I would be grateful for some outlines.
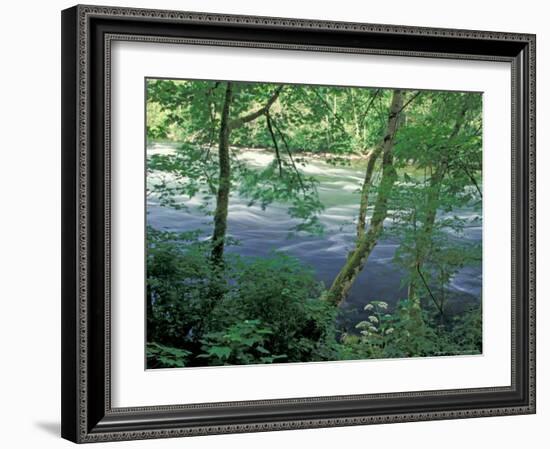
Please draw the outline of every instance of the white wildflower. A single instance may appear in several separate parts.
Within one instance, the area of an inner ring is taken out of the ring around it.
[[[364,308],[365,311],[369,311],[374,309],[374,306],[373,305],[369,303],[370,304],[367,304]]]
[[[372,323],[378,323],[379,321],[377,317],[373,315],[372,315],[368,317],[368,320]]]
[[[380,309],[386,310],[388,308],[388,304],[387,303],[383,301],[379,301],[378,304],[379,308],[382,308]]]
[[[394,332],[394,329],[392,328],[388,328],[386,331],[386,335],[388,335]]]

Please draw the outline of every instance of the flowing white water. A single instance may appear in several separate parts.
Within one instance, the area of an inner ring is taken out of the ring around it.
[[[317,158],[308,158],[306,165],[300,168],[301,172],[314,176],[318,179],[320,200],[327,206],[319,218],[325,228],[324,236],[298,235],[289,235],[289,231],[300,222],[289,217],[285,204],[271,204],[265,211],[256,205],[248,206],[248,200],[233,192],[230,198],[227,235],[240,241],[240,245],[228,247],[228,251],[238,253],[244,256],[265,256],[276,250],[285,252],[312,266],[319,280],[329,286],[344,263],[349,250],[353,247],[355,235],[355,223],[359,201],[359,192],[364,174],[361,169],[354,167],[334,167]],[[394,253],[400,242],[385,238],[377,244],[365,267],[352,288],[346,302],[346,308],[361,310],[368,301],[383,299],[391,304],[406,296],[406,292],[400,281],[403,274],[393,262]],[[157,229],[176,231],[203,230],[206,237],[212,232],[212,218],[197,210],[204,200],[199,196],[189,199],[181,198],[189,210],[177,210],[159,205],[159,200],[150,195],[147,206],[147,223]],[[481,293],[481,265],[473,267],[469,266],[458,272],[452,280],[448,297],[449,306],[459,310],[469,303],[479,301]],[[251,167],[261,168],[272,162],[274,156],[271,152],[254,149],[239,152],[239,158]],[[481,222],[471,221],[461,237],[449,236],[471,242],[481,241]],[[453,213],[468,221],[477,215],[473,211],[461,210]],[[156,145],[147,152],[172,152],[171,147]]]

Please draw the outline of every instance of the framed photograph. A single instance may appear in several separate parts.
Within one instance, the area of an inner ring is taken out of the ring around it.
[[[76,5],[62,13],[62,436],[77,443],[535,413],[535,35],[504,32],[475,31]]]

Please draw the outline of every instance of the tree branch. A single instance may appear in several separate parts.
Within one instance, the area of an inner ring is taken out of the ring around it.
[[[301,177],[299,170],[298,170],[294,160],[288,144],[284,135],[274,120],[273,124],[275,128],[279,134],[282,140],[292,165],[297,177],[298,181],[305,197],[306,194],[306,190]]]
[[[345,127],[341,118],[337,113],[333,111],[331,106],[327,101],[326,99],[321,96],[321,94],[314,89],[313,91],[316,97],[324,104],[327,109],[336,120],[337,124],[341,131],[346,132]]]
[[[396,114],[398,115],[399,114],[422,93],[419,91],[414,95],[398,110]]]
[[[235,119],[229,122],[229,127],[232,129],[237,128],[248,122],[252,121],[263,115],[264,115],[268,112],[270,108],[277,99],[284,86],[285,85],[279,85],[266,104],[261,108],[249,114]]]
[[[482,192],[480,187],[477,181],[472,173],[467,169],[466,165],[461,162],[457,160],[457,162],[460,167],[464,172],[470,180],[476,189],[481,199],[482,198],[483,198]]]
[[[362,121],[361,126],[364,126],[364,124],[367,118],[371,108],[373,105],[376,98],[377,98],[381,91],[381,89],[377,89],[371,98],[364,112]]]
[[[416,265],[417,271],[422,281],[424,286],[428,292],[432,300],[439,311],[441,318],[444,314],[442,305],[437,301],[430,288],[420,268],[419,264]]]
[[[278,164],[279,172],[279,177],[282,177],[282,164],[279,150],[276,138],[272,127],[271,120],[269,112],[266,112],[265,117],[266,115],[267,126],[274,145],[274,147]]]

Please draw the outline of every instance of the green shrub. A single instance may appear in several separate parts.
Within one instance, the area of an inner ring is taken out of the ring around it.
[[[147,365],[148,368],[167,368],[184,367],[187,359],[191,355],[190,351],[178,348],[170,347],[152,342],[154,343],[147,343],[146,347]]]
[[[147,233],[148,241],[147,264],[147,337],[148,341],[185,349],[189,345],[198,345],[200,335],[197,335],[214,306],[211,296],[213,291],[224,292],[226,287],[223,275],[209,260],[210,246],[208,242],[199,241],[199,233],[176,233],[160,232],[149,228]]]
[[[454,353],[469,354],[478,354],[482,353],[482,314],[481,307],[474,306],[461,315],[453,318],[449,331],[450,339],[456,347]]]
[[[285,362],[302,362],[316,360],[335,360],[338,349],[334,326],[336,311],[331,305],[319,299],[323,288],[316,280],[312,271],[295,258],[278,253],[262,258],[244,258],[226,253],[226,262],[222,268],[213,265],[209,258],[211,247],[209,241],[199,241],[199,233],[184,233],[180,234],[161,232],[150,229],[148,233],[147,278],[148,309],[147,318],[147,340],[157,344],[188,351],[184,361],[185,366]],[[160,362],[158,353],[153,350],[148,358],[148,366],[165,365],[167,361]]]
[[[360,332],[359,336],[346,336],[343,340],[343,357],[349,359],[374,358],[398,358],[466,354],[481,354],[481,312],[479,307],[460,315],[453,317],[452,322],[447,326],[440,324],[439,316],[422,309],[419,304],[408,300],[403,300],[398,303],[393,313],[388,313],[388,304],[382,301],[372,301],[364,307],[369,312],[368,319],[359,323],[355,326]]]
[[[366,305],[367,319],[357,324],[358,335],[341,335],[337,326],[339,309],[323,299],[325,292],[312,271],[296,258],[280,253],[260,258],[243,257],[226,253],[223,267],[215,266],[210,259],[211,245],[196,232],[176,234],[148,229],[147,278],[147,364],[150,368],[165,367],[296,362],[355,359],[396,358],[464,354],[477,354],[481,352],[481,308],[474,308],[443,323],[437,314],[421,307],[419,303],[405,300],[399,302],[391,313],[386,302],[373,301]]]
[[[334,327],[335,310],[331,305],[319,299],[322,291],[322,286],[316,280],[312,271],[307,268],[297,259],[280,253],[274,253],[271,257],[250,259],[246,262],[240,261],[235,274],[234,287],[218,306],[214,314],[232,314],[238,321],[247,320],[258,320],[271,329],[272,333],[265,343],[271,354],[286,354],[286,361],[307,361],[323,359],[328,356],[322,352],[334,341]]]
[[[206,334],[202,340],[203,345],[202,347],[203,353],[197,357],[206,359],[209,365],[227,365],[262,363],[271,363],[277,360],[285,359],[287,355],[273,355],[265,346],[273,332],[268,328],[262,326],[260,320],[245,320],[242,322],[236,323],[229,327],[226,331],[214,332]]]

